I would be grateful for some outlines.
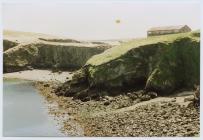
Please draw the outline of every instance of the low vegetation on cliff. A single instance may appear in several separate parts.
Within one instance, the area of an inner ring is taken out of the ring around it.
[[[91,94],[88,90],[103,90],[108,92],[108,94],[113,95],[113,90],[138,89],[144,89],[144,92],[155,92],[159,94],[159,95],[170,94],[177,90],[184,89],[192,89],[195,84],[199,84],[200,76],[200,44],[199,31],[195,31],[197,32],[183,33],[171,35],[166,35],[141,39],[132,40],[128,42],[124,43],[119,46],[111,48],[107,50],[100,54],[94,56],[88,60],[84,67],[74,74],[72,81],[66,83],[61,87],[57,91],[59,95],[72,96],[80,97],[80,95],[86,96]],[[95,92],[91,93],[95,95]]]
[[[111,47],[113,47],[109,44],[96,44],[89,42],[84,42],[71,39],[65,39],[47,35],[34,33],[20,32],[8,31],[4,31],[4,51],[3,55],[4,59],[3,63],[4,67],[4,72],[10,72],[24,70],[31,67],[41,69],[52,69],[65,70],[63,69],[73,70],[81,68],[91,56],[98,54]]]

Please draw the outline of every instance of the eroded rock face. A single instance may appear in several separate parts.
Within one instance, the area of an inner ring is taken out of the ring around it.
[[[138,47],[132,49],[120,57],[109,62],[101,65],[95,66],[88,64],[86,67],[88,75],[88,80],[90,87],[100,86],[106,88],[125,88],[139,86],[137,87],[143,86],[155,65],[159,56],[158,54],[163,51],[162,48],[164,44],[160,43],[156,44],[154,44],[143,46]]]
[[[101,54],[93,56],[80,71],[86,80],[86,89],[103,89],[109,91],[120,89],[139,88],[143,89],[147,92],[156,92],[160,95],[169,94],[178,89],[185,88],[189,89],[193,88],[194,84],[198,84],[200,79],[200,44],[199,37],[194,35],[193,33],[184,33],[186,34],[169,35],[161,37],[154,37],[142,40],[138,40],[130,42],[120,46],[112,48],[108,50]],[[69,86],[66,90],[66,95],[75,88],[70,81]],[[74,77],[77,77],[78,73],[75,73]],[[77,80],[73,78],[75,84]],[[78,84],[80,83],[78,80]]]
[[[89,42],[84,42],[71,39],[63,39],[55,37],[42,34],[32,33],[20,32],[6,31],[4,37],[4,51],[3,56],[4,60],[3,62],[4,68],[4,72],[12,72],[26,69],[31,66],[31,67],[40,69],[67,70],[73,70],[81,68],[85,64],[88,59],[94,55],[101,53],[112,46],[108,44],[96,44]],[[18,43],[15,43],[17,39]]]
[[[3,40],[3,44],[4,48],[3,46],[3,51],[5,51],[18,45],[20,43],[14,42],[16,41],[12,41],[5,39]]]
[[[200,86],[198,86],[200,85],[196,86],[196,91],[194,93],[194,105],[198,107],[200,106]]]
[[[199,41],[196,41],[191,38],[187,37],[183,37],[185,38],[180,38],[175,40],[173,43],[169,44],[167,48],[164,53],[160,55],[160,58],[156,66],[156,67],[148,78],[145,89],[146,88],[147,90],[151,90],[167,94],[177,89],[184,88],[192,89],[194,86],[194,84],[198,84],[200,79],[200,45]]]
[[[34,44],[30,44],[28,45],[19,45],[13,48],[9,49],[3,53],[3,71],[6,72],[11,72],[18,71],[26,69],[26,67],[31,65],[35,60],[38,54],[38,48],[33,45]]]
[[[50,69],[54,68],[61,69],[78,69],[83,66],[90,57],[96,54],[103,52],[106,48],[101,46],[95,47],[80,46],[62,45],[57,45],[41,43],[30,43],[32,44],[20,45],[15,48],[5,51],[3,55],[4,55],[4,72],[9,72],[17,70],[21,70],[26,69],[27,66],[31,66],[35,68],[39,68]]]

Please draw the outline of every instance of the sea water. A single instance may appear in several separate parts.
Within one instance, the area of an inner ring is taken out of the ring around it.
[[[49,116],[48,112],[44,98],[40,95],[33,85],[33,82],[29,81],[21,80],[4,80],[3,83],[3,136],[14,137],[23,136],[21,137],[34,136],[65,136],[59,130],[54,119],[53,118]]]

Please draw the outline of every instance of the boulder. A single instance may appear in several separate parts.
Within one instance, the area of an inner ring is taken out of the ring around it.
[[[146,93],[151,97],[149,98],[155,98],[159,95],[155,92],[150,92]]]
[[[44,84],[44,87],[49,87],[51,85],[47,83],[48,84]]]
[[[111,102],[107,100],[107,101],[104,102],[105,107],[106,106],[110,105]]]
[[[198,106],[199,108],[200,104],[200,86],[198,86],[200,85],[196,86],[196,91],[194,93],[194,102],[195,106]]]
[[[35,69],[31,66],[27,66],[26,69],[31,70]]]

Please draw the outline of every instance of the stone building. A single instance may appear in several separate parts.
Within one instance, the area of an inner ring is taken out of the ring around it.
[[[185,25],[181,25],[177,26],[170,26],[156,27],[150,28],[147,32],[147,36],[155,36],[169,34],[182,33],[186,32],[190,32],[191,30],[189,26]]]

